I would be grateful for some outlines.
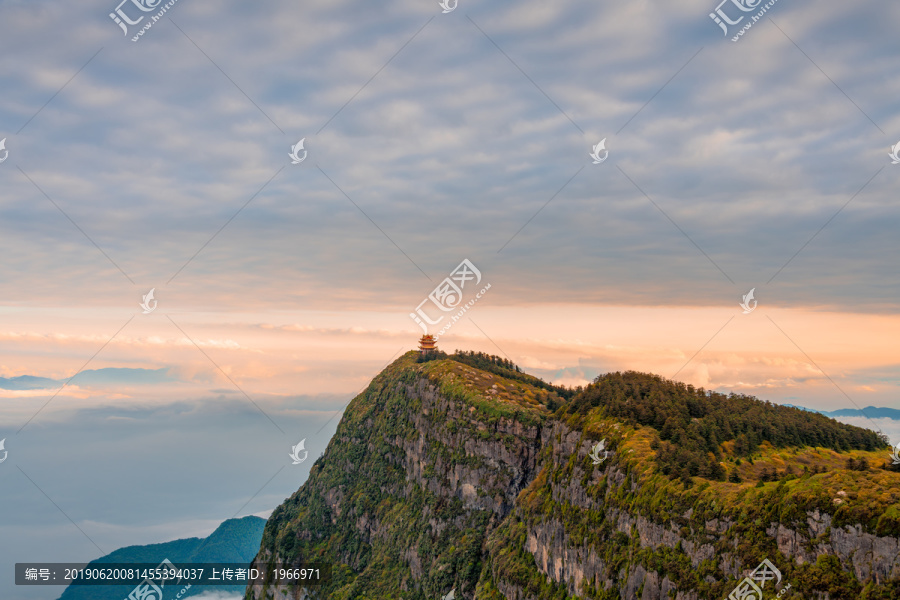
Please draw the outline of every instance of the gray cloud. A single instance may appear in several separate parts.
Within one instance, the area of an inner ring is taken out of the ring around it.
[[[855,15],[898,8],[825,3],[814,12],[783,2],[772,17],[888,135],[884,135],[770,23],[756,26],[737,45],[719,38],[704,1],[678,7],[520,4],[472,5],[445,16],[412,1],[381,6],[272,3],[254,10],[233,2],[214,14],[198,3],[180,1],[170,13],[175,22],[286,132],[282,133],[168,21],[157,24],[136,44],[120,39],[101,2],[77,15],[56,13],[56,2],[43,20],[11,4],[5,21],[24,25],[6,38],[24,56],[3,82],[10,95],[0,119],[9,131],[29,117],[99,47],[105,48],[9,145],[18,164],[132,277],[151,286],[169,278],[286,163],[288,147],[305,135],[311,158],[280,173],[173,282],[174,290],[244,302],[343,306],[409,302],[429,282],[316,167],[320,167],[433,279],[461,257],[479,258],[498,274],[498,300],[714,304],[766,281],[883,166],[900,121],[890,103],[897,91],[896,64],[881,49],[891,38],[882,26],[863,26]],[[891,310],[896,292],[897,210],[887,201],[897,172],[886,169],[767,287],[771,302]],[[0,205],[6,225],[4,278],[24,282],[9,294],[20,302],[35,293],[51,303],[91,281],[89,304],[128,282],[12,167],[0,172],[14,199]],[[733,286],[617,169],[622,168],[737,284]],[[322,131],[315,133],[432,17],[427,26]],[[611,160],[591,166],[586,153],[600,137],[609,137]],[[496,252],[582,166],[584,170],[502,251]],[[481,28],[540,87],[540,91],[477,29]],[[541,89],[585,131],[581,132],[541,93]],[[548,284],[534,290],[535,276]]]

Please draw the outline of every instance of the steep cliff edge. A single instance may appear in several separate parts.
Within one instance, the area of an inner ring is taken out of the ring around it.
[[[314,464],[307,482],[271,514],[255,565],[332,562],[332,582],[320,588],[259,584],[247,588],[246,600],[329,599],[440,599],[454,589],[456,598],[491,600],[724,598],[765,558],[778,569],[778,580],[759,581],[766,597],[811,598],[900,598],[900,473],[872,467],[847,469],[847,458],[880,466],[887,454],[882,442],[863,431],[753,400],[741,400],[763,420],[798,422],[763,430],[723,434],[708,406],[720,400],[685,387],[669,388],[629,375],[597,382],[566,402],[547,392],[545,385],[519,373],[492,368],[493,373],[450,359],[418,363],[412,351],[388,367],[349,405],[325,454]],[[689,429],[674,429],[664,413],[653,415],[636,395],[643,385],[653,401],[682,416]],[[677,455],[677,446],[697,443],[689,434],[708,425],[702,435],[715,451]],[[822,439],[841,451],[808,445],[785,445],[792,439]],[[689,400],[682,406],[669,398],[683,393]],[[605,451],[593,450],[601,439],[606,440]]]

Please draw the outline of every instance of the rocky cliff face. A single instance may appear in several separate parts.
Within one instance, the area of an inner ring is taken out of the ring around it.
[[[491,600],[538,600],[574,598],[667,599],[723,598],[766,557],[780,570],[780,580],[763,581],[765,597],[795,598],[900,598],[899,473],[854,473],[854,483],[879,491],[882,510],[863,523],[845,523],[847,515],[858,515],[860,498],[833,488],[846,483],[846,473],[833,472],[766,484],[712,482],[699,479],[690,487],[661,475],[654,466],[653,431],[596,415],[575,419],[552,414],[541,402],[541,391],[526,380],[495,375],[448,359],[417,364],[411,352],[380,374],[349,406],[326,453],[315,464],[306,484],[271,514],[255,566],[292,565],[311,562],[333,562],[332,580],[324,586],[307,588],[262,580],[247,588],[246,600],[442,598],[454,589],[456,598]],[[589,456],[593,446],[603,437],[612,451],[597,465]]]

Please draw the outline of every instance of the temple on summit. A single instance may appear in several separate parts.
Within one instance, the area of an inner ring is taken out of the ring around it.
[[[436,346],[436,342],[433,336],[429,334],[426,334],[421,337],[419,341],[419,350],[422,355],[426,355],[430,352],[433,352],[437,350]]]

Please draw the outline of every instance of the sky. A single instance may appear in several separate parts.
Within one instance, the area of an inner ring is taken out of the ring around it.
[[[131,40],[164,3],[130,0],[117,7],[135,24],[125,32],[110,17],[118,3],[0,0],[0,372],[0,434],[10,458],[0,465],[0,540],[0,566],[26,560],[87,561],[120,546],[208,534],[226,517],[268,513],[303,482],[312,460],[293,466],[289,453],[301,439],[313,458],[324,451],[345,405],[425,331],[438,335],[438,347],[500,354],[548,381],[582,386],[604,372],[635,369],[713,389],[818,409],[900,407],[900,314],[898,165],[889,156],[900,139],[898,40],[892,24],[900,21],[900,6],[891,3],[780,0],[735,41],[731,40],[756,12],[720,4],[729,19],[745,18],[725,34],[711,18],[716,2],[460,1],[446,14],[436,0],[257,2],[178,0],[135,41]],[[17,589],[0,575],[0,597],[42,600],[45,590]],[[895,423],[859,417],[860,423],[900,440]],[[163,463],[173,476],[147,481],[147,466]]]

